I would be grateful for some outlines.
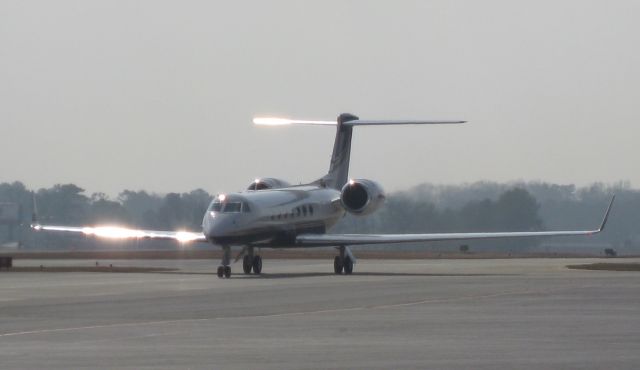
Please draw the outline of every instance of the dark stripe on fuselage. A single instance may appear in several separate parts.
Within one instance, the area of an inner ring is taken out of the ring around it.
[[[236,235],[230,235],[219,237],[213,237],[210,241],[216,244],[223,245],[250,245],[254,243],[272,247],[283,246],[289,246],[295,244],[297,234],[323,234],[327,231],[325,225],[321,223],[298,225],[294,230],[283,230],[279,228],[271,228],[255,229],[241,232]]]

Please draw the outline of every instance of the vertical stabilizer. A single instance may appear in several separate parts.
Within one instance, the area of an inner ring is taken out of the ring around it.
[[[348,180],[352,136],[353,126],[344,124],[346,122],[359,120],[357,116],[347,113],[342,113],[337,120],[337,130],[328,174],[321,179],[322,183],[329,187],[337,189],[341,189]]]

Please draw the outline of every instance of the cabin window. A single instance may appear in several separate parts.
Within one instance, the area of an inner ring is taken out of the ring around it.
[[[313,206],[311,205],[309,205],[309,214],[312,216],[314,212]]]
[[[304,205],[300,208],[302,208],[302,212],[303,216],[307,216],[307,207],[308,206]]]

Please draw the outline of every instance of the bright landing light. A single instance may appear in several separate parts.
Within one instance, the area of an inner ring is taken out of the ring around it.
[[[176,240],[181,243],[186,243],[202,239],[202,233],[191,232],[182,230],[174,232],[167,232],[155,231],[139,230],[116,226],[108,226],[82,227],[47,226],[33,225],[34,230],[80,232],[88,236],[94,236],[102,238],[111,239],[171,239]]]
[[[180,243],[184,243],[193,241],[198,239],[198,236],[193,233],[180,231],[182,232],[176,232],[176,238]]]
[[[99,237],[115,239],[136,238],[142,238],[147,235],[143,232],[144,231],[112,226],[101,226],[97,227],[86,227],[81,230],[86,235],[94,235]]]

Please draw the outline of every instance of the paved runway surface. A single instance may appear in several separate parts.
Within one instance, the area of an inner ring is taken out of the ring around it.
[[[220,280],[213,274],[217,261],[101,261],[118,265],[172,267],[181,269],[175,273],[46,273],[32,272],[0,273],[0,368],[77,369],[81,368],[272,369],[387,369],[410,368],[473,369],[515,368],[520,369],[631,369],[640,367],[640,273],[568,270],[566,264],[595,262],[599,260],[537,259],[506,260],[359,260],[353,276],[336,276],[331,273],[332,261],[313,260],[265,261],[263,277],[236,275],[230,280]],[[16,265],[91,265],[94,261],[49,261],[17,260]],[[237,263],[233,271],[242,270]]]

